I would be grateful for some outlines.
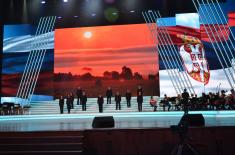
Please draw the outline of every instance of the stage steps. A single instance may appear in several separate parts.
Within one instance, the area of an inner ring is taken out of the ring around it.
[[[20,132],[16,133],[12,132],[0,133],[0,154],[21,155],[35,155],[33,154],[40,155],[50,154],[57,155],[83,155],[83,146],[84,140],[83,131],[69,132],[63,132],[60,131],[56,132]]]
[[[47,114],[58,114],[60,113],[59,102],[58,100],[54,100],[54,101],[33,102],[31,103],[31,107],[29,110],[28,114],[34,115]],[[103,108],[104,108],[103,111],[105,113],[113,113],[132,112],[138,112],[138,105],[136,99],[136,97],[132,97],[131,103],[131,107],[129,109],[127,106],[126,102],[125,97],[122,97],[121,106],[121,110],[116,110],[116,105],[113,96],[112,100],[112,104],[106,104],[106,98],[104,98],[105,102]],[[83,114],[94,113],[98,113],[99,111],[98,112],[97,98],[88,98],[87,105],[87,111],[82,111],[82,105],[77,105],[77,99],[74,100],[74,109],[71,109],[71,113],[74,114],[78,114],[85,113]],[[153,111],[153,107],[150,106],[149,102],[150,98],[149,96],[145,96],[144,99],[142,110],[146,112],[149,111]],[[64,106],[64,112],[65,114],[68,113],[66,103]],[[162,111],[163,110],[162,107],[158,106],[158,111]]]

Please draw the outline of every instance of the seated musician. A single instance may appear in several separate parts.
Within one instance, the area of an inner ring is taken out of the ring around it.
[[[235,93],[234,89],[229,90],[231,91],[231,94],[233,98],[233,102],[235,102]]]
[[[224,110],[225,110],[225,104],[226,98],[225,100],[226,95],[224,94],[227,93],[223,90],[221,90],[221,94],[219,98],[221,99],[219,99],[220,101],[221,109]]]
[[[208,100],[208,98],[206,94],[204,93],[202,93],[202,95],[199,100],[199,106],[200,110],[207,110]]]
[[[164,97],[162,101],[163,103],[163,111],[165,111],[165,107],[168,107],[168,111],[170,111],[171,105],[169,101],[169,99],[165,93],[164,96]]]
[[[235,93],[234,89],[231,89],[230,92],[231,92],[230,97],[230,104],[231,102],[230,107],[230,108],[234,110],[235,108]]]
[[[154,107],[154,111],[157,111],[157,100],[152,97],[154,96],[151,96],[150,101],[151,108],[152,107]]]
[[[221,108],[220,102],[220,98],[219,93],[216,93],[214,96],[214,105],[216,108],[216,110],[220,110]]]
[[[175,109],[179,111],[181,108],[181,101],[182,99],[180,94],[178,94],[176,100]]]
[[[225,105],[228,106],[229,111],[230,110],[234,110],[235,108],[233,100],[233,98],[232,94],[229,94],[225,99]]]
[[[215,104],[215,95],[211,92],[209,92],[208,98],[208,102],[209,108],[210,110],[214,110]]]

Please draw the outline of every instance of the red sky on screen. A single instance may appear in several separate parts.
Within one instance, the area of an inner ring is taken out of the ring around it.
[[[95,76],[102,76],[104,71],[116,71],[121,72],[121,68],[125,65],[131,68],[134,72],[138,72],[144,75],[157,73],[159,68],[158,65],[158,59],[156,51],[148,29],[146,24],[134,24],[130,25],[105,26],[93,27],[74,28],[60,29],[56,29],[55,34],[55,73],[61,72],[66,73],[70,72],[73,74],[83,74],[89,72]]]
[[[235,12],[231,12],[229,13],[228,14],[228,22],[230,27],[231,27],[235,26]]]

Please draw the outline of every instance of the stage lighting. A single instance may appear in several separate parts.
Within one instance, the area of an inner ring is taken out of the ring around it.
[[[130,13],[135,13],[135,10],[131,10]]]
[[[42,0],[41,3],[44,4],[47,2],[44,0]]]
[[[63,17],[59,16],[56,18],[60,19]]]
[[[123,10],[121,11],[130,12],[131,10],[135,10],[144,6],[145,5],[147,4],[143,4],[144,2],[145,1],[137,0],[132,0],[124,1],[126,0],[121,0],[121,2],[119,2],[120,7],[119,5],[119,7]],[[132,11],[131,13],[133,13]]]
[[[77,14],[76,16],[75,14],[74,18],[78,18]]]
[[[69,1],[67,0],[63,0],[64,3],[65,1],[65,3]]]
[[[107,8],[104,12],[105,18],[110,22],[115,22],[119,17],[119,12],[116,8],[110,7],[112,8]]]
[[[94,17],[102,14],[101,12],[103,9],[103,0],[89,0],[91,1],[86,1],[83,3],[81,3],[81,11],[83,15],[88,16],[86,15],[90,16],[87,18],[92,17]]]

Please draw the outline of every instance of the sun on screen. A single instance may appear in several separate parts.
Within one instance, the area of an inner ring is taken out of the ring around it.
[[[84,37],[88,39],[92,37],[92,33],[90,31],[86,31],[84,34]]]

